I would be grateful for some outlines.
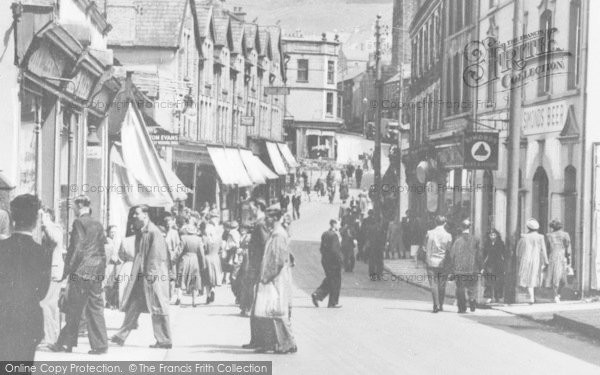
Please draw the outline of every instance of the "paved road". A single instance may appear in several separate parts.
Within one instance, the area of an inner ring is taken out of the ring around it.
[[[366,265],[359,263],[354,274],[344,274],[340,309],[313,308],[309,295],[323,278],[317,241],[330,218],[336,215],[338,208],[321,201],[303,205],[302,219],[292,224],[293,248],[297,263],[294,273],[296,287],[294,297],[293,326],[300,351],[293,355],[258,355],[239,347],[249,340],[248,319],[238,316],[230,291],[225,287],[219,288],[215,305],[192,308],[186,299],[184,306],[171,308],[171,321],[175,347],[171,350],[151,350],[146,346],[154,341],[149,316],[143,316],[138,330],[132,333],[125,347],[110,347],[108,355],[93,358],[86,354],[88,349],[87,339],[80,339],[82,344],[70,355],[50,353],[42,349],[38,353],[37,360],[181,360],[273,360],[274,374],[511,374],[600,374],[600,347],[585,339],[498,311],[487,310],[465,315],[456,315],[454,306],[447,306],[447,312],[432,315],[430,297],[428,291],[400,282],[370,282],[366,276]],[[122,313],[106,311],[110,334],[121,324]]]

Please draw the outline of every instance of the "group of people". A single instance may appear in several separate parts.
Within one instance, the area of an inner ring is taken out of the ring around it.
[[[200,213],[187,209],[165,213],[153,222],[148,205],[133,207],[128,225],[128,236],[120,240],[114,225],[106,229],[93,217],[89,198],[81,195],[73,200],[74,218],[67,248],[63,244],[65,234],[51,210],[42,206],[38,198],[32,195],[20,195],[12,201],[9,221],[14,229],[0,240],[0,322],[0,359],[33,360],[36,347],[43,341],[54,352],[71,352],[76,345],[83,326],[87,332],[91,349],[88,354],[103,354],[109,350],[104,307],[117,308],[126,313],[122,325],[110,341],[123,346],[131,331],[138,328],[138,320],[141,313],[150,313],[156,342],[150,348],[173,348],[169,317],[169,305],[180,305],[184,292],[192,297],[192,305],[196,306],[196,297],[205,294],[207,305],[215,300],[215,287],[229,282],[243,315],[250,315],[252,339],[248,347],[259,350],[291,353],[297,350],[290,326],[293,255],[289,251],[289,235],[287,231],[292,220],[280,207],[267,209],[265,202],[259,199],[250,201],[251,219],[241,227],[236,221],[221,223],[219,212],[206,206]]]
[[[503,295],[507,262],[508,258],[507,248],[497,230],[491,229],[486,235],[483,241],[472,233],[471,222],[467,219],[461,223],[460,232],[453,236],[447,229],[446,217],[438,216],[435,220],[435,228],[427,231],[422,247],[420,247],[418,257],[425,262],[433,299],[433,313],[443,311],[446,286],[447,280],[454,280],[456,284],[456,296],[459,313],[466,313],[468,308],[472,311],[476,311],[479,280],[483,280],[485,284],[484,296],[488,302],[494,301],[499,302]],[[537,220],[532,218],[527,221],[526,225],[528,232],[522,235],[517,244],[516,252],[517,272],[517,286],[526,290],[529,304],[535,303],[534,288],[544,286],[553,290],[555,303],[560,301],[560,290],[565,283],[571,266],[571,241],[568,233],[562,230],[562,223],[555,219],[549,224],[551,232],[545,235],[539,234],[540,226]]]

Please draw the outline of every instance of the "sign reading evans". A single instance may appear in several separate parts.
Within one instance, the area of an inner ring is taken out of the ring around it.
[[[155,145],[162,146],[170,146],[179,144],[179,134],[173,133],[167,131],[162,129],[156,129],[150,135],[152,141]]]
[[[479,132],[475,133],[469,133],[465,134],[464,145],[464,169],[477,169],[496,170],[498,169],[499,135],[498,133],[485,132]]]

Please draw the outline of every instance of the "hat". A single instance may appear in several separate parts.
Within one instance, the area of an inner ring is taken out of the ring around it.
[[[530,218],[526,223],[527,228],[533,231],[535,231],[539,230],[540,226],[539,223],[536,219],[532,218]]]
[[[467,229],[471,227],[471,221],[468,219],[464,219],[466,220],[463,220],[461,224],[464,229]]]

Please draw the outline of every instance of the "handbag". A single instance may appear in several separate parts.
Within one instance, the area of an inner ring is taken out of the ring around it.
[[[254,315],[257,317],[269,318],[280,317],[286,313],[285,310],[281,304],[279,293],[272,282],[265,284],[261,282],[257,287],[254,310]]]

